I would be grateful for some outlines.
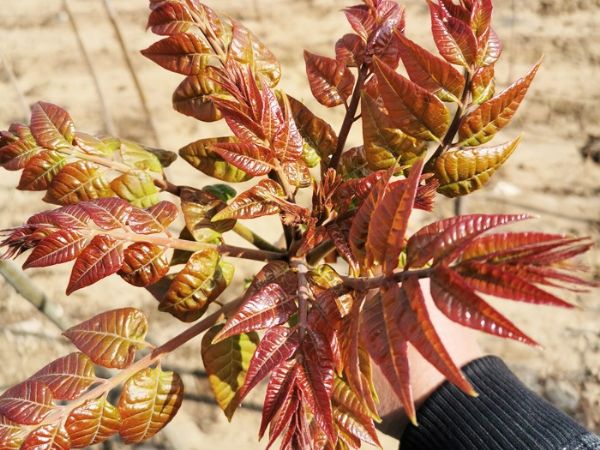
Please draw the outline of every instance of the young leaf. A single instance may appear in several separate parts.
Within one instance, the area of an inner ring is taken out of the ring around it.
[[[147,27],[151,29],[153,33],[167,36],[179,33],[184,33],[195,27],[194,19],[190,10],[184,4],[174,1],[167,1],[159,4],[156,8],[152,10],[148,20]]]
[[[336,54],[336,60],[343,63],[348,67],[360,67],[364,60],[366,48],[365,42],[358,36],[354,34],[346,34],[336,42],[335,48]]]
[[[223,137],[221,138],[212,138],[199,140],[186,146],[179,150],[180,156],[194,167],[207,175],[226,182],[241,182],[249,180],[251,178],[248,174],[227,162],[212,149],[215,144],[236,142],[236,138],[230,137]]]
[[[429,5],[431,17],[433,38],[440,53],[449,63],[460,65],[469,68],[475,64],[477,57],[478,44],[474,33],[470,26],[461,20],[451,16],[443,17],[443,11],[441,7],[429,1]]]
[[[459,274],[450,269],[438,266],[431,278],[431,294],[437,307],[450,319],[464,326],[502,337],[516,340],[531,345],[537,345],[537,343],[522,332],[511,322],[489,305],[474,292]]]
[[[131,205],[122,199],[116,198],[110,198],[106,199],[101,199],[91,202],[82,202],[79,206],[84,209],[94,223],[100,228],[104,230],[111,230],[120,228],[124,228],[133,209]]]
[[[183,270],[175,276],[164,298],[160,303],[159,310],[170,313],[182,321],[189,322],[197,320],[204,312],[207,306],[222,293],[228,283],[224,276],[220,265],[221,259],[219,253],[213,249],[207,249],[195,253],[191,256]]]
[[[271,422],[286,400],[290,401],[291,395],[295,385],[299,367],[294,360],[290,360],[281,364],[271,372],[264,403],[261,423],[259,433],[259,439],[262,439],[264,433]]]
[[[416,159],[422,155],[426,150],[424,143],[405,134],[399,129],[391,127],[390,119],[381,109],[380,105],[367,93],[363,93],[361,105],[364,145],[367,162],[371,170],[384,170],[394,166],[398,163],[401,167],[412,165]]]
[[[19,450],[24,439],[21,426],[15,422],[13,422],[0,414],[0,448],[7,450]]]
[[[227,206],[226,202],[226,198],[221,199],[212,193],[216,192],[209,186],[201,190],[194,189],[186,187],[182,188],[180,194],[182,209],[187,228],[197,241],[205,238],[206,229],[214,230],[219,233],[223,233],[232,230],[236,223],[236,220],[211,221],[216,214]],[[235,190],[231,196],[235,198]]]
[[[63,263],[76,259],[82,253],[88,238],[74,231],[63,229],[55,232],[42,239],[40,243],[36,246],[22,267],[26,268],[41,267],[46,267]]]
[[[223,326],[219,325],[210,329],[204,336],[202,340],[202,357],[212,390],[219,405],[230,422],[235,411],[241,403],[242,397],[241,389],[245,382],[251,359],[259,343],[259,337],[256,332],[244,333],[230,337],[217,343],[212,342]]]
[[[521,214],[519,215],[468,215],[455,217],[437,222],[424,227],[412,236],[407,243],[407,267],[421,267],[433,258],[436,263],[453,254],[456,249],[466,245],[478,236],[492,228],[531,218],[531,216]]]
[[[134,206],[141,208],[148,208],[159,202],[159,188],[154,184],[154,180],[144,171],[138,171],[134,173],[126,173],[116,178],[110,183],[110,187],[116,195]]]
[[[124,252],[124,261],[118,273],[125,281],[134,286],[145,287],[154,284],[164,277],[169,272],[169,264],[163,249],[155,245],[143,242],[136,242],[128,247]]]
[[[374,69],[379,85],[380,92],[390,117],[393,126],[399,128],[405,133],[414,138],[429,141],[439,141],[447,131],[450,120],[449,112],[442,102],[432,94],[396,72],[380,60],[375,59]]]
[[[134,361],[136,350],[147,347],[145,339],[148,327],[147,320],[141,311],[131,308],[125,308],[108,311],[100,314],[67,330],[63,333],[74,345],[88,356],[95,363],[110,368],[122,369],[127,367]]]
[[[180,33],[165,38],[162,40],[153,44],[148,48],[140,52],[145,56],[166,69],[178,73],[185,75],[194,75],[199,73],[206,62],[202,60],[213,58],[210,45],[197,34],[189,33]]]
[[[347,433],[370,445],[381,447],[375,427],[369,411],[364,407],[362,402],[343,379],[336,377],[332,394],[333,414],[337,427],[341,428]]]
[[[214,122],[221,119],[222,115],[211,99],[211,94],[222,94],[221,90],[213,83],[209,77],[211,74],[210,66],[206,66],[204,70],[201,66],[199,74],[189,76],[183,80],[173,93],[172,100],[173,108],[177,111],[185,115],[193,117],[204,122]],[[204,58],[200,63],[206,63],[209,61]]]
[[[114,196],[114,193],[106,178],[107,170],[102,170],[95,164],[85,161],[77,161],[64,165],[52,180],[48,188],[44,201],[60,205],[75,204],[79,202]]]
[[[417,277],[409,277],[402,284],[401,288],[396,285],[386,294],[392,296],[388,299],[384,298],[384,302],[388,301],[392,303],[396,302],[399,312],[398,325],[403,331],[407,339],[417,350],[428,361],[451,382],[465,392],[471,395],[476,395],[474,390],[454,362],[437,333],[429,315],[420,284]]]
[[[21,450],[67,450],[71,449],[71,443],[70,438],[65,429],[60,423],[53,423],[55,424],[46,425],[39,428],[30,433],[24,441],[21,447]]]
[[[77,398],[93,384],[97,381],[93,364],[91,359],[84,354],[76,352],[56,360],[46,366],[31,376],[29,380],[43,383],[49,388],[52,393],[55,400],[73,400]]]
[[[471,88],[473,103],[477,104],[481,104],[492,98],[495,92],[496,83],[495,80],[495,69],[494,65],[488,65],[490,66],[479,68],[473,77]]]
[[[304,56],[309,84],[314,97],[323,105],[329,107],[334,107],[345,103],[352,94],[355,79],[354,76],[346,66],[346,65],[328,57],[321,56],[305,51]]]
[[[413,209],[424,163],[423,159],[418,161],[412,168],[408,179],[397,182],[390,185],[382,200],[380,200],[371,217],[369,225],[366,245],[368,264],[382,264],[385,274],[391,274],[398,265],[400,254],[404,248],[405,236],[409,219]]]
[[[217,143],[210,149],[226,161],[246,173],[252,176],[257,176],[266,175],[274,169],[273,163],[274,158],[270,149],[262,146],[256,145],[252,143]]]
[[[290,96],[287,96],[295,123],[300,133],[307,144],[314,149],[315,149],[321,158],[326,158],[335,152],[337,145],[338,138],[335,132],[329,123],[314,115],[304,104]]]
[[[271,283],[263,287],[257,292],[248,297],[237,310],[229,319],[221,331],[220,331],[212,342],[219,342],[229,337],[248,332],[271,328],[285,323],[296,310],[296,306],[295,299],[287,294],[279,284]]]
[[[381,369],[397,396],[400,400],[408,417],[412,422],[416,424],[416,413],[414,405],[412,390],[409,379],[409,371],[407,351],[408,349],[407,342],[398,326],[395,315],[398,305],[394,302],[388,304],[387,312],[384,306],[384,301],[378,296],[370,300],[363,311],[363,319],[361,327],[361,332],[368,351],[372,359]]]
[[[17,189],[28,191],[40,191],[48,189],[53,179],[62,169],[67,163],[65,156],[56,151],[46,151],[31,158],[27,164],[21,175]]]
[[[20,424],[29,425],[35,425],[40,423],[54,410],[53,397],[50,388],[43,383],[38,381],[25,381],[5,391],[0,397],[0,414],[9,420]]]
[[[58,106],[49,103],[39,102],[32,106],[31,125],[31,132],[37,143],[45,148],[53,150],[59,149],[63,147],[69,147],[72,143],[74,138],[75,128],[73,121],[67,112]]]
[[[228,206],[213,217],[212,221],[219,221],[229,219],[248,219],[275,214],[279,211],[278,203],[275,202],[276,199],[286,197],[283,189],[278,183],[269,179],[261,180],[256,186],[239,195]]]
[[[151,207],[146,209],[135,208],[131,210],[127,220],[127,226],[134,232],[140,234],[167,233],[167,229],[178,216],[178,209],[174,204],[167,201],[162,201]]]
[[[298,335],[289,328],[282,326],[277,326],[267,330],[257,347],[247,369],[247,374],[243,385],[239,391],[240,401],[265,377],[281,364],[289,359],[295,352],[298,348],[299,344]]]
[[[448,197],[455,197],[467,195],[483,187],[506,160],[514,153],[520,142],[521,138],[519,137],[511,142],[499,146],[488,148],[480,148],[476,147],[453,149],[442,154],[435,162],[435,175],[441,184],[437,191]]]
[[[438,96],[441,100],[457,102],[461,99],[465,85],[465,80],[463,75],[449,63],[432,54],[428,51],[402,35],[398,33],[399,48],[401,57],[410,79],[421,87]]]
[[[460,265],[460,273],[466,283],[473,289],[484,294],[519,301],[530,303],[569,308],[574,308],[572,305],[545,291],[537,287],[528,280],[510,272],[510,268],[505,269],[502,265],[498,266],[492,264],[480,263],[468,263]]]
[[[481,145],[489,141],[502,129],[511,121],[528,90],[542,62],[538,62],[525,77],[518,80],[497,96],[485,102],[472,112],[465,116],[461,122],[459,130],[459,138],[461,146],[476,146]]]
[[[125,383],[119,399],[118,407],[121,417],[121,424],[119,432],[124,442],[129,444],[141,442],[151,438],[169,423],[177,413],[183,399],[183,384],[178,374],[173,372],[165,372],[158,368],[146,368],[136,373]]]
[[[69,295],[78,290],[88,286],[119,271],[124,262],[123,243],[112,238],[106,235],[98,235],[92,239],[88,246],[81,253],[77,258],[74,265],[66,292]]]
[[[104,398],[100,398],[95,400],[90,400],[83,405],[73,410],[68,417],[65,424],[65,428],[71,440],[71,444],[73,448],[86,448],[93,445],[104,442],[114,435],[119,432],[121,421],[119,410]]]

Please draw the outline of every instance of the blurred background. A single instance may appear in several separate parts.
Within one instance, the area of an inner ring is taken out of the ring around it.
[[[600,234],[600,69],[600,0],[496,0],[495,27],[506,46],[497,70],[499,89],[520,77],[543,55],[544,64],[513,124],[496,140],[501,143],[524,132],[522,146],[485,189],[465,199],[463,212],[491,213],[528,212],[541,216],[526,227],[542,231],[590,235],[597,239]],[[225,133],[224,124],[208,125],[176,113],[171,107],[171,93],[183,77],[165,71],[138,53],[159,38],[146,31],[147,0],[26,0],[2,1],[0,7],[0,129],[7,129],[11,122],[28,120],[28,106],[39,99],[58,104],[70,111],[79,130],[94,133],[115,132],[118,136],[174,151],[193,140]],[[481,343],[488,352],[501,355],[530,387],[595,431],[600,433],[600,296],[596,293],[566,295],[579,308],[569,311],[496,301],[495,305],[544,347],[543,351],[481,335]],[[245,22],[271,49],[283,65],[282,88],[340,127],[343,110],[325,110],[311,98],[304,71],[303,48],[333,57],[335,40],[351,30],[339,10],[353,3],[346,0],[207,0],[208,5]],[[231,426],[210,399],[211,394],[201,369],[200,346],[198,339],[169,358],[168,364],[182,370],[188,399],[174,422],[154,440],[135,448],[196,449],[259,449],[265,446],[256,442],[262,393],[257,391],[237,413]],[[22,380],[53,359],[73,351],[54,324],[37,311],[0,276],[0,391]],[[150,318],[152,339],[160,343],[184,328],[172,318],[157,312],[153,298],[114,276],[67,298],[64,293],[70,267],[57,267],[29,272],[32,281],[62,312],[65,322],[83,321],[99,311],[130,305],[144,310]],[[2,171],[0,178],[0,228],[16,226],[36,212],[48,208],[39,194],[15,191],[19,173]],[[425,0],[403,0],[407,11],[407,36],[433,50]],[[167,170],[175,183],[201,186],[208,181],[181,160]],[[257,265],[236,263],[238,283],[228,289],[227,295],[236,296],[242,280],[256,270]],[[593,279],[600,281],[600,252],[596,248],[587,258]],[[440,200],[434,215],[439,218],[452,215],[453,202]],[[148,106],[144,109],[127,64],[133,66]],[[131,448],[111,441],[103,449]],[[350,144],[360,144],[360,133],[352,134]],[[384,449],[395,449],[398,444],[387,439]],[[248,225],[257,228],[265,229],[269,224],[252,222]],[[126,47],[126,58],[119,43],[117,28]],[[90,67],[96,74],[96,86]]]

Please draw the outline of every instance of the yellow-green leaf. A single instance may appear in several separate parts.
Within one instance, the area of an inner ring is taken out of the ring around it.
[[[159,190],[155,185],[152,178],[144,171],[137,171],[134,173],[126,173],[113,180],[110,185],[111,189],[120,197],[137,207],[146,208],[153,206],[159,201]]]
[[[435,174],[440,183],[439,192],[448,197],[456,197],[469,194],[483,187],[497,170],[512,154],[520,143],[520,136],[512,142],[490,148],[469,147],[450,150],[439,157],[435,164]]]
[[[174,277],[165,297],[161,302],[159,307],[161,311],[168,312],[183,321],[190,322],[197,320],[204,312],[209,304],[220,295],[227,286],[227,281],[223,273],[220,263],[220,255],[215,249],[206,249],[195,253],[191,256],[183,270]]]
[[[240,403],[239,392],[244,383],[249,365],[260,340],[256,332],[245,333],[228,338],[215,344],[212,343],[214,338],[222,328],[221,324],[210,329],[202,339],[202,356],[212,390],[219,405],[230,421]]]
[[[124,385],[119,401],[118,408],[122,418],[119,432],[124,442],[129,444],[142,442],[152,437],[171,421],[176,414],[183,400],[183,383],[177,373],[163,371],[158,368],[146,368],[133,375]]]
[[[216,144],[237,142],[234,137],[222,137],[220,138],[212,138],[199,140],[186,146],[179,150],[180,156],[195,168],[207,175],[226,182],[241,182],[246,181],[252,178],[251,176],[227,162],[215,152],[209,149]]]
[[[364,145],[366,158],[370,169],[375,171],[388,169],[398,162],[400,166],[411,166],[427,149],[425,143],[407,135],[400,130],[391,126],[388,116],[384,114],[377,102],[367,94],[363,92],[362,99],[362,116]]]

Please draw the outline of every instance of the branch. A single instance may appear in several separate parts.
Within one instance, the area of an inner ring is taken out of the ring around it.
[[[109,1],[110,0],[103,0],[104,8],[116,36],[121,49],[129,72],[136,89],[142,107],[155,144],[160,146],[160,138],[151,113],[146,96],[142,87],[141,82],[134,67],[124,38],[116,18],[116,15]]]
[[[379,288],[388,281],[401,282],[410,277],[429,278],[432,271],[431,267],[426,269],[422,269],[411,271],[398,272],[388,276],[379,276],[374,278],[368,277],[353,277],[341,276],[344,285],[354,290],[361,291]]]
[[[250,229],[238,221],[232,230],[241,237],[250,243],[256,246],[258,249],[273,252],[281,253],[282,250],[270,243]]]
[[[438,147],[433,155],[426,163],[424,171],[431,171],[435,162],[447,149],[456,135],[463,117],[463,113],[466,108],[465,104],[467,102],[471,86],[471,76],[469,72],[465,72],[465,85],[461,99],[461,103],[459,104],[453,120],[442,142]]]
[[[56,304],[52,302],[42,290],[34,284],[33,280],[18,267],[14,262],[10,261],[0,260],[0,273],[6,280],[16,291],[56,325],[59,329],[64,330],[70,327],[69,321],[63,315],[62,308]]]
[[[296,260],[292,262],[294,267],[297,269],[298,277],[298,299],[299,305],[298,324],[300,336],[300,341],[303,338],[307,327],[308,317],[308,306],[312,295],[307,277],[308,268],[304,262]]]
[[[105,100],[105,96],[101,87],[97,73],[95,69],[91,58],[84,44],[82,36],[73,13],[70,7],[68,0],[63,0],[63,8],[68,18],[71,27],[76,38],[77,43],[84,60],[85,64],[92,79],[100,104],[107,133],[113,136],[117,134],[116,128],[110,112],[110,110]]]
[[[368,67],[365,65],[361,65],[351,101],[346,113],[338,138],[336,150],[329,164],[329,168],[337,169],[350,132],[353,125],[356,120],[356,113],[359,105],[362,88],[368,76]]]

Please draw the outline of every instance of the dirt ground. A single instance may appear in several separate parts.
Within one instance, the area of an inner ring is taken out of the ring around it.
[[[581,157],[587,145],[600,135],[599,85],[600,45],[599,0],[496,0],[495,26],[505,43],[505,54],[497,75],[501,87],[525,73],[544,54],[544,64],[518,117],[500,139],[506,140],[524,132],[522,146],[488,188],[466,199],[465,212],[534,212],[541,218],[526,225],[537,230],[589,235],[597,239],[600,234],[600,166],[590,158]],[[545,347],[543,351],[483,336],[480,340],[486,351],[502,356],[530,387],[592,429],[600,433],[600,297],[597,292],[569,296],[579,308],[567,311],[494,301],[496,305]],[[100,0],[69,0],[100,79],[119,136],[175,150],[196,139],[225,132],[222,125],[205,125],[171,110],[171,93],[182,77],[163,70],[141,56],[138,51],[158,39],[144,29],[147,16],[146,0],[112,0],[136,70],[149,100],[153,120],[160,133],[160,142],[153,142],[122,55]],[[6,63],[12,67],[27,104],[41,99],[68,108],[80,130],[95,133],[105,132],[98,98],[60,0],[0,1],[0,51]],[[326,111],[311,98],[305,77],[302,49],[332,56],[335,39],[350,30],[339,10],[350,3],[346,0],[208,0],[208,4],[245,22],[269,45],[284,66],[282,87],[339,125],[341,111]],[[257,393],[228,425],[221,412],[210,404],[206,380],[190,373],[200,367],[199,342],[192,343],[170,358],[169,363],[182,369],[190,400],[184,403],[185,415],[173,423],[169,443],[164,435],[138,448],[172,448],[174,435],[180,439],[177,449],[260,449],[256,436],[261,396]],[[49,361],[72,350],[53,325],[22,300],[4,280],[0,281],[0,390],[23,379]],[[31,271],[31,278],[76,322],[98,311],[129,305],[141,308],[150,316],[152,337],[157,343],[177,333],[183,326],[157,312],[150,296],[114,277],[67,298],[64,294],[69,267]],[[15,191],[19,175],[2,171],[0,178],[0,228],[14,226],[45,207],[39,194]],[[15,90],[4,70],[0,67],[0,128],[6,129],[11,122],[23,120],[23,109]],[[407,36],[432,48],[425,0],[405,0],[408,18]],[[202,185],[206,180],[180,160],[168,172],[180,184]],[[600,280],[600,252],[596,248],[587,259],[593,279]],[[451,214],[452,203],[441,200],[435,213],[438,218]],[[238,281],[250,274],[255,267],[236,262]],[[185,420],[193,420],[198,426],[198,433],[192,433]],[[398,444],[386,439],[384,449],[394,449]],[[360,135],[352,134],[351,142],[358,145]],[[249,224],[262,229],[264,223]],[[129,448],[116,443],[112,448]]]

